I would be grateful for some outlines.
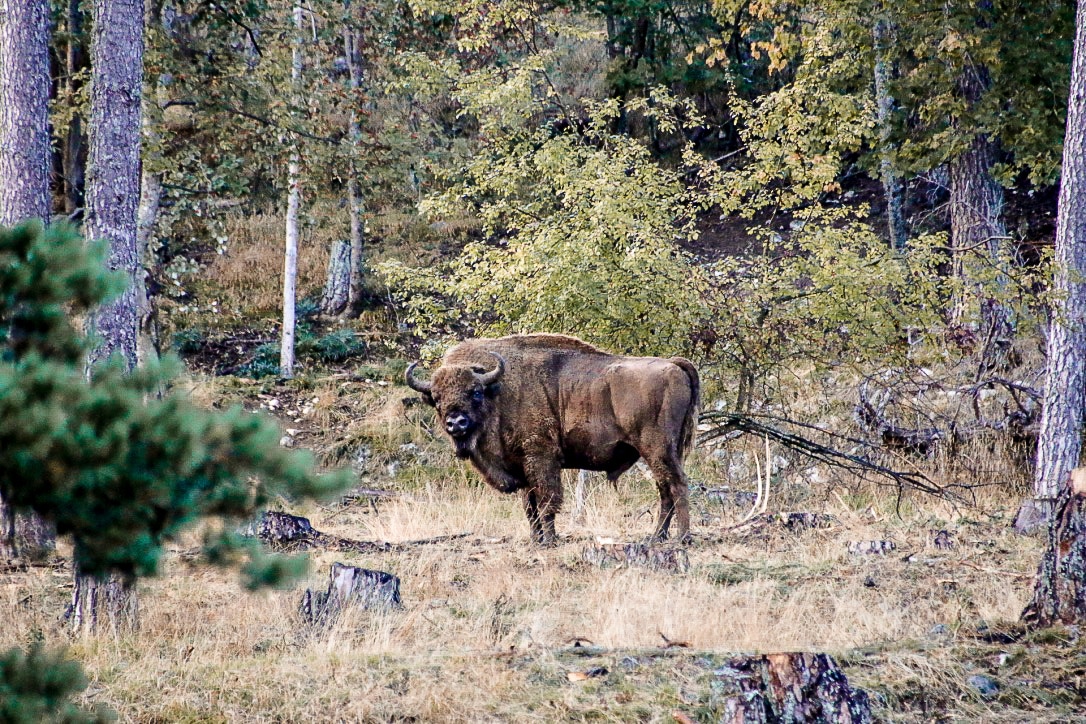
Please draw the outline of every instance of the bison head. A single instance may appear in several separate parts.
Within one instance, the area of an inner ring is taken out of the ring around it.
[[[445,364],[437,369],[429,382],[416,379],[413,375],[417,362],[411,364],[407,369],[405,375],[407,385],[422,394],[424,400],[436,408],[447,432],[453,440],[458,457],[467,458],[473,453],[479,430],[490,411],[491,403],[499,388],[499,381],[505,370],[505,362],[501,356],[491,353],[496,360],[496,365],[490,372],[481,367],[458,364]]]

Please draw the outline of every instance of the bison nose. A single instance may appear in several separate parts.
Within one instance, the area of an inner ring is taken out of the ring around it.
[[[467,431],[471,424],[469,419],[463,414],[458,412],[449,414],[446,418],[445,425],[446,430],[450,435],[455,436],[460,435]]]

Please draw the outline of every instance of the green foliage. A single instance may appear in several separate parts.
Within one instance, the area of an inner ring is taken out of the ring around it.
[[[336,363],[365,354],[367,347],[365,342],[352,329],[339,329],[317,338],[312,343],[312,351],[304,350],[320,361],[326,363]]]
[[[0,655],[0,722],[7,724],[37,724],[45,722],[60,724],[89,724],[112,721],[113,717],[103,710],[91,713],[79,709],[68,700],[86,688],[87,682],[78,663],[65,658],[63,652],[46,652],[39,643],[34,643],[26,653],[16,647]]]
[[[280,349],[277,343],[266,343],[258,346],[250,360],[238,368],[236,375],[256,379],[279,375]]]
[[[88,340],[71,325],[65,306],[80,312],[100,302],[116,285],[115,277],[100,270],[101,247],[85,247],[79,237],[66,227],[42,228],[33,223],[0,232],[0,256],[5,262],[0,301],[0,327],[8,330],[4,357],[0,366],[0,495],[17,508],[32,509],[55,523],[58,533],[72,536],[76,563],[83,572],[102,575],[113,571],[131,577],[155,573],[164,543],[176,537],[185,527],[208,516],[223,521],[207,541],[208,551],[217,550],[216,561],[250,545],[229,535],[230,521],[249,517],[273,496],[314,497],[332,493],[347,484],[347,473],[316,476],[310,456],[281,449],[275,424],[236,408],[222,413],[197,408],[178,394],[156,394],[175,374],[177,363],[151,364],[128,374],[118,359],[93,370],[89,380],[83,374],[81,354]],[[41,259],[67,259],[60,274],[53,275],[41,264]],[[269,577],[270,561],[260,569],[246,569],[251,581]]]
[[[661,166],[642,143],[607,130],[623,108],[615,101],[592,104],[590,127],[583,133],[557,133],[548,128],[535,133],[514,134],[476,157],[459,175],[460,180],[446,194],[425,204],[432,213],[461,213],[465,203],[482,218],[485,231],[499,243],[471,243],[447,270],[413,270],[399,264],[384,264],[383,272],[408,306],[410,320],[427,331],[444,326],[463,313],[480,334],[540,331],[572,333],[615,350],[642,353],[687,349],[689,333],[701,309],[700,296],[707,286],[703,271],[675,243],[695,236],[695,206],[678,172]],[[656,106],[640,100],[627,103],[625,108],[655,115],[663,128],[675,123],[669,99],[660,94]],[[491,91],[482,98],[474,95],[473,102],[493,103]]]

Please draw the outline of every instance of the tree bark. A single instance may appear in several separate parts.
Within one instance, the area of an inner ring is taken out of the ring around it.
[[[138,627],[138,599],[134,585],[115,576],[103,579],[81,573],[76,566],[75,575],[75,586],[73,590],[71,602],[65,612],[64,617],[72,631],[87,634],[97,633],[101,622],[108,622],[111,631],[133,630]]]
[[[1038,568],[1033,595],[1022,614],[1022,621],[1040,628],[1057,624],[1080,624],[1086,621],[1086,468],[1077,468],[1070,475],[1070,484],[1064,485],[1056,500],[1055,513],[1048,530],[1048,543]]]
[[[950,189],[951,241],[954,273],[962,282],[962,291],[953,311],[952,322],[958,325],[971,324],[974,318],[978,323],[985,367],[995,366],[1010,349],[1014,324],[1010,311],[1003,302],[1003,290],[1007,287],[1006,266],[1011,257],[1009,241],[1003,222],[1004,195],[1002,187],[992,175],[997,155],[995,142],[982,130],[972,136],[966,149],[948,162]],[[975,107],[991,85],[990,74],[985,66],[967,63],[958,79],[959,91],[968,109]],[[997,271],[995,297],[985,292],[977,276],[986,267],[995,267]],[[979,310],[974,311],[971,302],[974,297],[979,303]],[[989,10],[990,3],[984,2],[978,12]]]
[[[1033,491],[1034,501],[1025,501],[1016,521],[1015,528],[1025,531],[1046,521],[1052,510],[1052,504],[1072,469],[1079,465],[1086,406],[1086,208],[1081,201],[1086,195],[1086,5],[1080,1],[1077,12],[1075,43],[1061,174],[1055,247],[1055,291],[1057,300],[1048,332],[1045,397],[1041,417]]]
[[[0,0],[0,225],[11,225],[24,220],[36,218],[48,223],[51,213],[49,176],[51,166],[48,109],[50,86],[49,61],[49,4],[47,0]],[[49,524],[35,514],[16,512],[0,498],[0,559],[12,560],[19,557],[40,558],[52,553],[55,543],[55,534]]]
[[[88,353],[88,369],[115,354],[130,371],[138,365],[140,287],[144,282],[139,256],[137,210],[140,194],[141,107],[144,40],[144,0],[94,0],[93,9],[91,100],[86,198],[85,231],[88,238],[109,240],[108,267],[126,275],[128,286],[121,296],[89,315],[88,328],[100,338],[100,344]],[[82,574],[76,567],[72,601],[66,617],[73,629],[92,633],[104,617],[115,628],[137,626],[138,606],[134,586],[116,577],[102,579]]]
[[[361,131],[356,109],[358,91],[361,86],[361,58],[358,46],[358,39],[353,29],[350,13],[350,0],[344,0],[347,19],[344,29],[344,45],[348,71],[350,105],[348,133],[352,151],[348,172],[348,204],[350,219],[350,244],[347,310],[352,313],[357,312],[361,306],[364,294],[365,242],[362,218],[363,207],[358,177],[357,154],[361,138]]]
[[[893,148],[891,142],[891,124],[890,119],[895,101],[889,94],[889,85],[894,70],[887,56],[887,49],[892,40],[892,28],[888,20],[881,17],[876,20],[873,31],[875,48],[874,84],[876,97],[877,119],[880,143],[880,171],[887,207],[887,222],[891,248],[900,251],[905,249],[908,234],[904,214],[904,185],[893,164]]]
[[[307,624],[328,627],[335,623],[346,608],[356,608],[372,610],[385,610],[402,606],[399,590],[399,578],[388,573],[349,566],[336,562],[332,564],[327,592],[315,592],[310,589],[305,590],[300,607],[301,617]]]
[[[49,4],[47,0],[2,0],[0,23],[0,225],[12,225],[25,219],[36,218],[48,222],[50,215],[49,178],[50,166],[50,144],[48,118],[48,105],[50,86],[49,63]]]
[[[780,653],[733,660],[715,672],[725,689],[739,689],[735,694],[724,694],[723,699],[714,708],[719,715],[715,720],[727,724],[768,724],[777,722],[861,724],[873,721],[867,694],[862,690],[852,688],[843,672],[830,655],[811,653]]]
[[[327,278],[320,304],[321,312],[327,315],[339,314],[348,306],[349,286],[351,271],[351,243],[347,240],[337,240],[333,242],[329,257]]]
[[[91,103],[85,230],[88,238],[109,240],[108,267],[127,276],[128,287],[118,299],[101,307],[91,317],[91,328],[101,339],[101,343],[90,355],[91,365],[117,352],[130,369],[137,364],[139,323],[137,286],[143,283],[137,241],[137,207],[140,196],[140,130],[143,57],[143,0],[95,0],[91,54],[92,58]]]
[[[288,379],[293,377],[295,358],[294,344],[296,320],[295,315],[299,212],[300,208],[300,157],[298,149],[299,140],[295,137],[290,139],[292,146],[288,168],[288,199],[287,203],[283,287],[283,319],[281,335],[280,376]],[[302,68],[302,7],[296,4],[293,8],[295,35],[292,51],[292,90],[296,97],[299,93]]]

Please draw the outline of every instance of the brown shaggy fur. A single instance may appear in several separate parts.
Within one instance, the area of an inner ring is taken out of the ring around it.
[[[561,335],[537,334],[466,340],[449,351],[432,377],[429,393],[409,375],[408,380],[438,412],[461,458],[469,458],[488,484],[502,492],[520,492],[536,543],[555,543],[554,519],[562,504],[561,468],[605,471],[613,481],[643,457],[657,482],[661,500],[655,535],[666,539],[673,516],[681,539],[689,536],[688,486],[682,463],[694,440],[700,384],[696,368],[684,358],[631,357],[611,355],[577,339]],[[493,385],[480,384],[480,376],[498,368],[496,354],[500,356],[505,370]]]

